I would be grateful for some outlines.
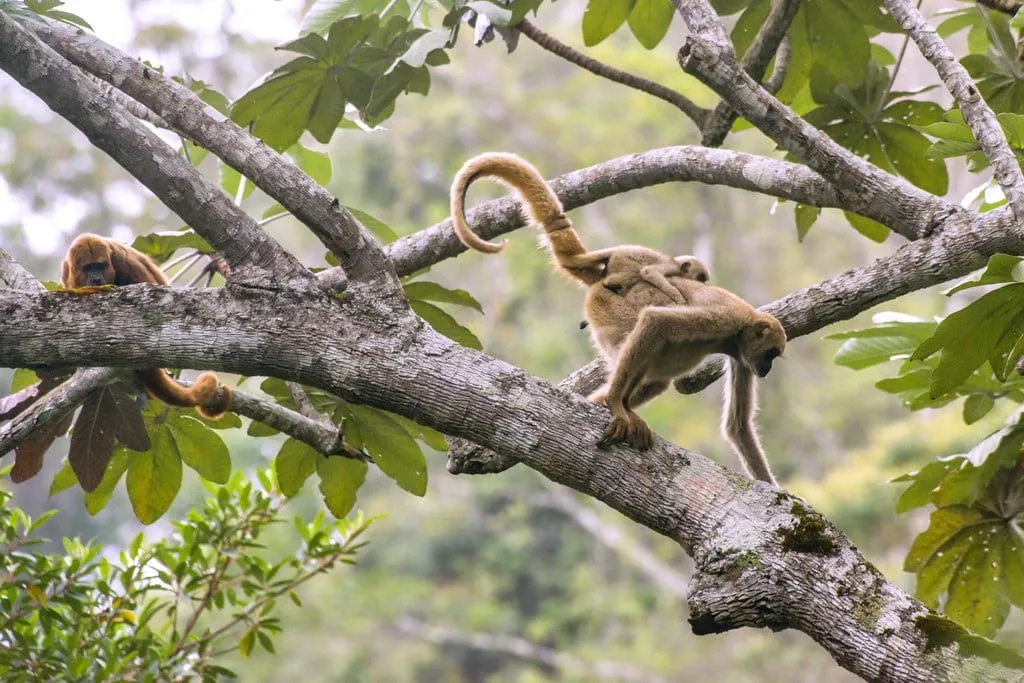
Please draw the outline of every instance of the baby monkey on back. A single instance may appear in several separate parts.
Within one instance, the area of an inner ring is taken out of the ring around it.
[[[777,318],[758,311],[736,295],[707,283],[707,269],[693,257],[674,258],[646,247],[627,245],[588,252],[564,212],[560,201],[537,170],[526,161],[512,154],[487,153],[468,160],[456,175],[450,192],[454,231],[466,246],[487,253],[498,253],[505,245],[484,241],[470,229],[465,217],[465,198],[469,185],[479,177],[495,177],[521,194],[528,217],[543,228],[557,269],[588,288],[583,312],[594,342],[609,368],[608,382],[589,399],[609,408],[613,417],[598,445],[604,448],[623,441],[642,451],[651,447],[652,431],[633,409],[666,390],[673,379],[693,370],[708,354],[721,353],[730,357],[721,429],[753,477],[775,483],[752,421],[757,406],[755,376],[765,377],[785,347],[786,335]]]
[[[632,290],[634,286],[642,281],[654,287],[654,296],[647,295],[648,303],[642,305],[656,305],[664,302],[655,292],[660,292],[677,304],[687,304],[681,291],[669,281],[668,277],[680,277],[706,283],[710,276],[708,269],[700,260],[692,256],[683,256],[669,257],[653,250],[643,249],[653,254],[626,252],[613,259],[605,266],[605,277],[599,284],[612,293],[622,295]],[[582,320],[579,326],[581,330],[589,325],[588,320]],[[631,304],[639,304],[640,300],[635,297]]]

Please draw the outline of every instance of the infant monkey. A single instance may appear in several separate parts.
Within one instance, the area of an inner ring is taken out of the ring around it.
[[[703,283],[709,281],[709,270],[698,258],[689,255],[659,258],[663,255],[653,252],[647,253],[629,253],[622,255],[612,255],[604,265],[604,277],[599,284],[613,294],[624,295],[632,290],[635,285],[643,281],[653,286],[657,291],[650,291],[649,301],[634,300],[634,305],[638,308],[648,305],[666,305],[655,292],[661,292],[670,298],[675,304],[684,305],[689,303],[680,291],[668,278],[673,277],[681,277]],[[585,329],[589,323],[585,319],[579,323],[579,329]]]

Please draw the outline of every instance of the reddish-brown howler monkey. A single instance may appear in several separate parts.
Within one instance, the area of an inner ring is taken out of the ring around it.
[[[124,244],[93,234],[82,234],[73,241],[61,266],[61,285],[69,289],[89,288],[110,285],[118,286],[145,283],[168,285],[168,279],[149,257]],[[136,375],[151,395],[169,405],[180,407],[194,407],[203,416],[212,419],[218,418],[230,408],[232,397],[230,388],[220,384],[217,375],[212,372],[201,372],[191,387],[186,388],[179,384],[162,368],[136,370]]]

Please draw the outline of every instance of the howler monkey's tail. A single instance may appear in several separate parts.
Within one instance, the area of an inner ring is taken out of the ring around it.
[[[753,373],[734,358],[729,358],[726,367],[726,380],[721,429],[723,435],[739,456],[745,468],[753,478],[774,484],[775,480],[771,472],[753,420],[757,405],[756,392],[756,379]]]
[[[151,395],[169,405],[180,407],[195,407],[200,414],[209,419],[216,419],[225,413],[230,407],[233,395],[227,386],[220,386],[217,374],[210,372],[201,373],[191,387],[187,388],[179,384],[163,369],[148,369],[136,371],[139,377]],[[221,391],[221,398],[215,401],[219,387]]]
[[[522,198],[529,219],[543,227],[556,262],[564,268],[570,265],[572,257],[588,253],[564,212],[561,202],[534,166],[517,155],[493,152],[479,155],[468,160],[455,176],[450,195],[452,220],[456,234],[466,246],[485,253],[497,253],[503,249],[506,242],[496,243],[483,240],[470,229],[465,216],[465,198],[469,185],[477,179],[484,177],[494,178],[516,190]]]

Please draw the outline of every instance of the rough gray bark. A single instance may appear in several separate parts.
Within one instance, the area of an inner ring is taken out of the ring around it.
[[[801,629],[821,644],[841,665],[872,681],[975,681],[979,670],[989,682],[1018,680],[1024,671],[1024,659],[1003,659],[983,649],[980,654],[962,638],[947,642],[938,637],[928,609],[890,583],[827,521],[790,494],[731,472],[706,458],[657,439],[653,449],[641,455],[621,446],[604,452],[594,447],[607,419],[605,411],[578,396],[557,389],[511,365],[451,342],[408,313],[400,301],[383,302],[361,284],[342,302],[332,297],[234,288],[198,291],[139,285],[88,296],[0,291],[0,366],[100,363],[123,367],[190,365],[251,375],[271,375],[324,388],[350,400],[399,413],[448,434],[469,439],[521,461],[548,478],[605,502],[631,519],[677,541],[694,559],[697,569],[690,587],[690,618],[697,633],[719,632],[742,626]],[[117,335],[97,334],[96,320]],[[189,326],[174,323],[186,315]]]
[[[525,464],[552,480],[600,500],[631,519],[677,541],[696,561],[689,596],[691,623],[698,634],[747,626],[798,629],[810,635],[844,667],[871,681],[1021,681],[1024,660],[961,631],[885,580],[834,527],[798,499],[661,440],[642,456],[622,446],[603,452],[593,446],[607,422],[607,411],[501,361],[455,344],[412,315],[394,277],[458,253],[445,226],[422,232],[384,252],[321,188],[176,86],[95,39],[62,27],[39,29],[63,58],[0,13],[0,65],[90,136],[223,252],[239,276],[222,289],[197,291],[138,284],[88,296],[40,292],[0,254],[1,281],[19,289],[0,290],[0,367],[184,367],[271,376],[322,388],[353,402],[386,409]],[[721,183],[869,213],[913,241],[889,256],[766,306],[796,337],[896,296],[964,274],[998,251],[1021,253],[1015,222],[1008,208],[981,217],[922,192],[843,151],[776,103],[738,67],[719,20],[702,0],[677,4],[694,34],[681,62],[719,90],[728,104],[808,162],[820,176],[798,166],[731,153],[684,148],[651,153],[658,161],[638,155],[569,176],[558,190],[581,205],[627,189],[681,178]],[[230,201],[151,139],[120,103],[104,97],[67,59],[117,87],[245,174],[307,224],[339,256],[352,283],[344,298],[333,294],[342,281],[332,274],[316,279],[230,205]],[[17,443],[16,431],[45,422],[115,371],[87,369],[0,429],[0,446]],[[239,411],[300,434],[324,452],[337,445],[337,434],[301,412],[247,406],[244,395]],[[515,204],[506,199],[489,205],[501,232],[519,226]],[[616,163],[642,169],[605,180]],[[593,381],[593,367],[577,372],[578,383]]]

